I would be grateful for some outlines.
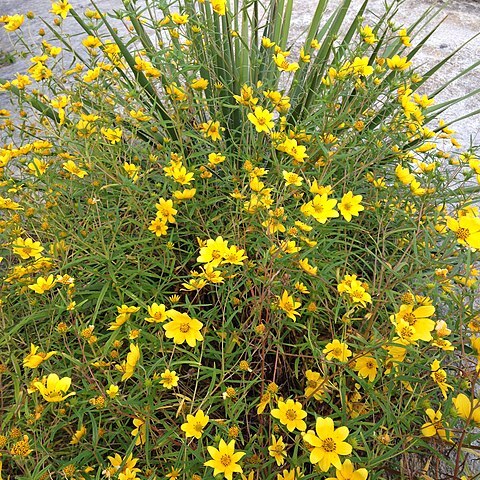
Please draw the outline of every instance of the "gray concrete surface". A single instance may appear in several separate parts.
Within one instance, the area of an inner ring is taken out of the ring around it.
[[[451,0],[448,4],[438,0],[405,0],[400,7],[396,20],[397,25],[407,27],[418,19],[426,9],[432,6],[444,6],[444,12],[437,19],[446,18],[415,59],[421,74],[432,65],[447,56],[469,39],[480,32],[480,0]],[[0,15],[33,11],[37,17],[33,20],[26,20],[22,30],[32,43],[38,42],[38,30],[42,25],[41,17],[51,22],[54,16],[48,12],[51,8],[51,0],[0,0]],[[424,90],[431,92],[438,86],[480,58],[480,35],[471,42],[437,74],[429,81]],[[437,103],[461,96],[474,89],[480,87],[480,66],[450,86],[447,90],[437,97]],[[317,0],[295,0],[292,21],[292,38],[297,38],[308,25],[317,4]],[[471,141],[476,145],[480,145],[480,115],[458,123],[453,127],[458,131],[457,136],[464,147],[468,147]],[[480,93],[445,112],[443,116],[447,121],[460,117],[467,112],[480,108]],[[18,72],[26,70],[29,64],[19,59],[14,63],[0,66],[0,77],[10,79]],[[365,22],[373,23],[375,16],[383,11],[384,5],[383,0],[371,0],[369,6],[370,12],[365,15]],[[15,48],[11,41],[15,36],[0,28],[0,51],[13,52]],[[122,0],[97,0],[97,5],[104,11],[111,11],[122,7]],[[70,0],[76,11],[82,12],[91,5],[89,0]],[[63,27],[70,33],[75,30],[75,21],[67,18]],[[361,0],[353,0],[351,9],[352,15],[361,4]],[[328,10],[332,11],[340,0],[331,0]],[[1,95],[0,100],[0,107],[6,107],[6,95]],[[415,36],[411,43],[415,45]]]

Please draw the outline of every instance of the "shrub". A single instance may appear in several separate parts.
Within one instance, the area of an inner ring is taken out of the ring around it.
[[[392,7],[371,27],[362,21],[366,2],[349,25],[345,23],[348,0],[325,20],[326,2],[320,2],[297,58],[290,54],[288,34],[293,2],[223,1],[124,3],[123,9],[107,16],[94,5],[82,14],[62,0],[53,3],[54,22],[46,22],[41,42],[31,45],[22,35],[21,17],[2,17],[5,28],[17,31],[33,65],[2,87],[18,100],[19,121],[4,120],[3,131],[11,137],[1,150],[2,179],[0,200],[3,262],[0,450],[7,478],[179,478],[342,479],[422,478],[468,474],[466,461],[474,446],[480,413],[475,393],[479,347],[480,313],[474,301],[479,273],[475,267],[480,247],[480,216],[474,200],[480,175],[480,162],[473,148],[461,149],[450,126],[436,118],[446,107],[418,89],[444,62],[420,77],[413,58],[429,36],[419,39],[419,22],[408,30],[394,27]],[[65,17],[71,17],[82,29],[81,49],[63,26]]]

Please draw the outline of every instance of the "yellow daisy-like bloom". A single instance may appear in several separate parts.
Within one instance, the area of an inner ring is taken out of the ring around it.
[[[366,355],[358,358],[355,363],[354,370],[356,370],[361,378],[368,378],[369,382],[373,382],[377,374],[378,366],[376,359],[370,356]]]
[[[44,378],[41,382],[37,381],[32,384],[36,387],[44,399],[49,402],[60,402],[73,395],[75,395],[75,392],[72,392],[66,395],[64,395],[71,386],[71,377],[64,377],[60,379],[58,375],[54,373],[50,373],[46,379]]]
[[[172,389],[174,387],[178,386],[178,382],[179,378],[175,371],[171,371],[167,369],[161,374],[161,378],[160,382],[164,387],[168,389]]]
[[[37,368],[42,362],[47,360],[51,357],[57,353],[57,351],[53,351],[48,353],[38,352],[38,347],[31,343],[30,348],[30,353],[24,358],[23,363],[23,367],[33,368]]]
[[[76,163],[72,160],[68,160],[68,161],[63,163],[62,166],[66,171],[80,178],[84,178],[88,173],[87,171],[82,169],[76,165]]]
[[[219,15],[225,15],[226,13],[226,0],[209,0],[211,1],[212,9]]]
[[[51,12],[55,14],[55,15],[59,15],[64,19],[65,19],[69,12],[73,7],[72,6],[67,0],[61,0],[57,2],[52,4],[52,8]]]
[[[331,360],[334,358],[342,362],[346,362],[348,358],[352,356],[352,352],[348,349],[348,345],[345,343],[343,343],[336,339],[326,345],[323,352],[326,356],[326,360]]]
[[[295,429],[302,431],[306,431],[306,424],[303,419],[307,416],[307,412],[304,411],[300,402],[289,399],[286,402],[282,401],[278,401],[278,408],[272,410],[271,413],[273,417],[278,419],[282,425],[286,426],[289,432],[291,432]]]
[[[26,259],[33,258],[37,259],[41,257],[41,253],[44,249],[39,241],[34,241],[30,238],[23,239],[20,237],[13,242],[13,253],[19,255],[22,259]]]
[[[255,107],[254,113],[250,113],[246,116],[255,127],[257,132],[263,132],[268,133],[272,130],[274,126],[273,117],[273,113],[269,112],[267,109],[263,109],[261,106]]]
[[[124,381],[132,377],[135,370],[137,364],[140,358],[140,351],[138,346],[134,344],[130,344],[130,351],[127,355],[127,360],[120,366],[120,370],[124,372],[123,373],[121,380]]]
[[[435,359],[431,365],[431,378],[436,382],[440,389],[445,400],[447,397],[447,393],[448,389],[453,390],[453,386],[446,383],[447,379],[447,375],[445,370],[440,367],[440,362]]]
[[[325,224],[329,218],[334,218],[339,217],[339,213],[333,208],[337,205],[337,200],[328,198],[327,194],[318,195],[317,193],[314,198],[314,199],[306,204],[302,205],[301,210],[306,216],[312,216],[320,223]]]
[[[324,387],[325,381],[319,372],[315,372],[311,370],[307,370],[305,373],[306,378],[305,395],[308,398],[312,396],[317,400],[319,400],[322,398],[324,391]]]
[[[394,317],[396,324],[399,324],[402,320],[407,322],[415,331],[411,340],[414,341],[418,340],[431,341],[433,338],[431,333],[435,327],[435,322],[429,318],[435,313],[435,307],[429,305],[421,306],[415,309],[413,305],[401,305],[399,312]]]
[[[16,15],[7,16],[3,19],[5,19],[5,24],[4,26],[5,30],[10,31],[14,31],[18,29],[23,24],[24,20],[24,15],[14,14]]]
[[[277,54],[272,56],[275,63],[277,66],[278,70],[283,71],[290,72],[294,72],[300,68],[299,64],[297,62],[289,63],[286,58],[287,58],[285,54],[280,52]]]
[[[363,197],[360,195],[353,195],[353,191],[349,191],[342,197],[341,201],[338,206],[340,212],[346,221],[350,222],[353,216],[359,216],[359,212],[364,210],[364,206],[360,203]]]
[[[269,455],[274,458],[278,466],[280,466],[284,464],[286,456],[287,456],[285,443],[283,441],[283,437],[278,437],[278,441],[273,434],[272,437],[272,444],[268,447]]]
[[[296,302],[293,296],[289,295],[285,289],[281,297],[279,297],[278,303],[278,307],[282,309],[287,315],[287,317],[295,321],[296,321],[296,316],[300,316],[300,313],[296,310],[301,307],[301,302]]]
[[[168,317],[166,313],[166,305],[162,304],[153,303],[152,305],[147,308],[149,316],[144,319],[148,322],[155,323],[160,323],[165,321]]]
[[[455,233],[458,243],[476,249],[480,249],[480,218],[471,216],[461,216],[457,220],[451,217],[447,217],[447,225],[449,229]]]
[[[459,416],[465,420],[471,419],[476,423],[480,424],[480,401],[477,399],[471,400],[464,394],[462,393],[453,398],[453,403],[457,412]]]
[[[211,239],[208,239],[205,246],[201,247],[200,254],[197,258],[197,262],[204,263],[209,263],[216,267],[221,263],[228,251],[228,241],[224,240],[220,235],[215,240]]]
[[[232,480],[233,473],[243,473],[241,466],[237,463],[245,454],[245,452],[235,452],[235,440],[232,440],[227,444],[222,438],[219,443],[219,449],[211,446],[206,447],[212,459],[204,463],[205,466],[212,467],[214,470],[213,475],[215,476],[222,473],[227,480]]]
[[[139,459],[137,458],[133,458],[133,454],[131,452],[127,457],[123,458],[116,452],[114,457],[110,456],[107,457],[111,464],[111,466],[108,470],[109,474],[113,476],[116,472],[123,473],[127,472],[127,470],[133,474],[140,472],[140,469],[135,467]],[[129,478],[135,478],[133,475]],[[123,467],[120,469],[121,465]]]
[[[310,453],[310,462],[313,464],[318,464],[321,470],[326,473],[332,464],[340,470],[342,466],[339,455],[349,455],[352,451],[352,446],[348,443],[344,441],[349,435],[349,431],[347,427],[343,426],[335,429],[333,420],[329,417],[325,418],[319,417],[316,421],[316,433],[310,429],[303,437],[304,441],[313,447]]]
[[[407,57],[400,57],[396,53],[392,58],[388,58],[386,59],[388,67],[392,70],[401,71],[402,71],[408,68],[412,63],[410,60],[409,62]]]
[[[28,284],[28,288],[29,288],[35,292],[35,293],[42,294],[49,290],[53,288],[56,283],[56,280],[55,280],[53,275],[49,275],[47,278],[41,277],[37,279],[35,284],[29,285]]]
[[[137,437],[136,440],[135,444],[136,446],[145,444],[146,438],[146,424],[144,419],[138,418],[134,418],[133,423],[135,427],[131,432],[131,436]]]
[[[86,435],[87,431],[85,426],[81,426],[81,428],[75,432],[72,436],[70,443],[71,445],[75,445],[79,444],[82,438]]]
[[[221,135],[220,133],[221,129],[225,129],[220,127],[220,122],[218,121],[208,121],[210,122],[205,122],[201,124],[199,128],[202,133],[203,133],[205,137],[209,137],[212,141],[216,141],[221,139]]]
[[[185,432],[186,437],[192,437],[200,439],[203,433],[203,429],[207,426],[209,420],[209,416],[204,414],[204,413],[200,408],[195,415],[189,414],[187,416],[187,422],[181,425],[181,430]]]
[[[299,175],[294,172],[289,172],[284,170],[282,173],[286,186],[292,186],[290,185],[297,186],[301,186],[303,181],[303,180]]]
[[[447,435],[442,423],[442,414],[439,409],[436,413],[432,408],[428,408],[425,412],[429,419],[429,422],[424,423],[421,427],[421,432],[423,436],[427,437],[431,437],[437,435],[444,440],[447,440]]]
[[[155,206],[157,210],[156,216],[166,222],[175,223],[174,215],[176,215],[178,211],[173,206],[173,202],[171,199],[167,200],[160,198],[158,203]]]
[[[180,15],[180,14],[176,12],[172,14],[171,15],[171,19],[175,24],[179,25],[183,25],[187,23],[189,15],[188,14]]]
[[[355,470],[355,468],[351,461],[348,459],[342,464],[341,468],[336,468],[336,477],[330,477],[325,480],[366,480],[368,476],[368,471],[364,468],[362,468]]]
[[[167,338],[172,338],[175,344],[183,344],[185,341],[191,347],[195,347],[197,341],[202,341],[203,337],[200,331],[203,326],[203,323],[196,319],[192,319],[188,314],[179,312],[173,309],[167,311],[167,316],[172,319],[172,321],[163,325],[166,333],[165,334]]]

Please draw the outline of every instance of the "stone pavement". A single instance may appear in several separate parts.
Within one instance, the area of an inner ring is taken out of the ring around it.
[[[445,17],[444,21],[428,41],[422,52],[415,57],[420,72],[424,72],[433,64],[446,57],[466,41],[480,32],[480,0],[452,0],[448,3],[438,0],[405,0],[400,7],[396,20],[396,24],[407,26],[419,19],[424,11],[433,6],[444,6],[444,12],[436,18],[440,20]],[[24,13],[30,10],[36,14],[35,20],[26,20],[23,27],[24,32],[32,37],[32,43],[38,41],[38,29],[42,27],[42,18],[51,23],[53,15],[49,13],[52,0],[0,0],[0,15],[7,14]],[[461,70],[480,58],[480,35],[471,42],[437,74],[429,82],[424,91],[432,92],[440,83],[451,78]],[[437,103],[461,96],[474,89],[480,87],[480,66],[452,85],[437,97]],[[298,37],[308,25],[317,4],[317,0],[294,0],[294,13],[292,17],[292,39]],[[458,132],[457,137],[466,148],[472,142],[480,146],[480,115],[458,123],[454,127]],[[480,93],[446,112],[443,116],[446,120],[457,118],[474,109],[480,109]],[[17,71],[24,72],[28,67],[28,63],[20,59],[12,64],[0,66],[0,78],[12,78]],[[0,51],[9,52],[15,51],[10,39],[15,37],[0,27]],[[369,4],[370,13],[365,15],[366,22],[373,23],[374,15],[383,11],[384,0],[371,0]],[[122,0],[97,0],[97,5],[104,11],[112,11],[122,7]],[[76,11],[82,12],[91,5],[89,0],[70,0]],[[70,34],[75,25],[75,21],[67,19],[64,26]],[[361,0],[352,0],[352,15],[361,4]],[[332,11],[340,0],[331,0],[328,10]],[[5,103],[6,98],[3,94],[0,98],[0,107],[9,108]],[[411,42],[415,46],[415,36]]]

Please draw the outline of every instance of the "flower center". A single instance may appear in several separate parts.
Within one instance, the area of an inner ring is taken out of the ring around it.
[[[183,333],[187,333],[190,329],[190,325],[187,323],[182,323],[181,325],[180,323],[179,330]]]
[[[225,454],[221,456],[220,460],[221,464],[225,467],[228,467],[231,463],[231,456],[226,454]]]
[[[374,369],[375,367],[375,365],[373,361],[367,361],[366,363],[366,367],[369,369]]]
[[[200,432],[202,432],[203,428],[203,426],[200,422],[196,422],[193,427],[195,431]]]
[[[434,376],[436,384],[437,383],[441,383],[445,382],[446,378],[446,376],[444,372],[442,371],[436,371],[438,372],[434,372]]]
[[[317,388],[318,383],[314,380],[308,380],[307,383],[307,387],[312,388]]]
[[[462,240],[466,240],[470,235],[469,229],[460,227],[455,233],[456,233],[456,235],[457,239]]]
[[[414,314],[412,313],[407,313],[403,318],[409,325],[413,326],[417,320]]]
[[[285,414],[288,420],[292,421],[296,419],[297,418],[297,414],[296,414],[295,410],[291,409],[288,409]]]
[[[332,452],[336,451],[336,445],[335,441],[331,438],[330,437],[325,439],[322,442],[322,448],[327,452]]]

